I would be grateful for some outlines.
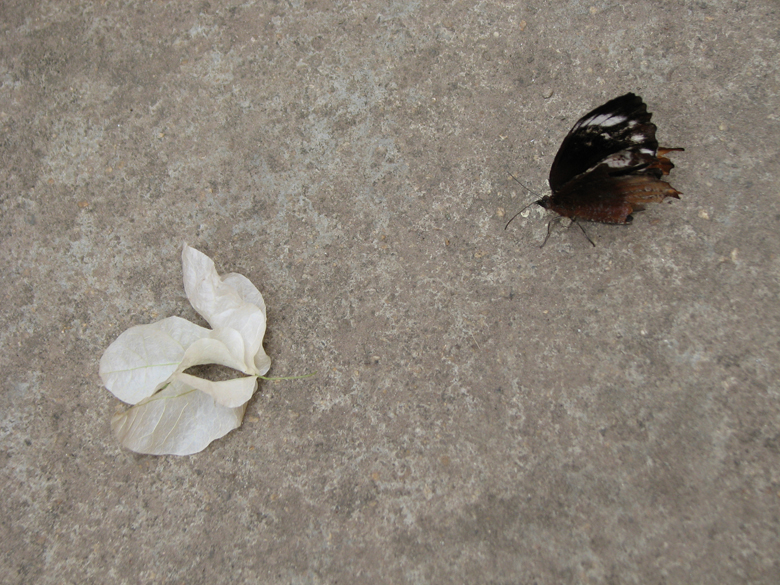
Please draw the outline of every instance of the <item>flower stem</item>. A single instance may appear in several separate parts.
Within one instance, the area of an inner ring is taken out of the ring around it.
[[[291,380],[295,380],[309,378],[314,376],[318,373],[316,371],[310,374],[300,376],[280,377],[274,377],[256,376],[259,378],[268,381],[276,381]]]

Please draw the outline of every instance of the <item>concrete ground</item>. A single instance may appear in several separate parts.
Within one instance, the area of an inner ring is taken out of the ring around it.
[[[502,2],[322,1],[87,2],[10,0],[0,4],[1,293],[0,298],[2,497],[0,501],[0,580],[4,583],[560,584],[780,583],[780,6],[775,0]],[[240,428],[190,457],[144,457],[119,448],[108,422],[122,404],[101,386],[97,363],[103,351],[126,328],[176,314],[205,325],[185,300],[179,252],[184,241],[212,256],[220,272],[242,272],[263,291],[270,315],[266,344],[275,377],[318,372],[314,379],[262,383]],[[579,115],[628,90],[644,96],[664,145],[682,147],[669,180],[683,198],[639,213],[631,227],[586,224],[594,249],[577,229],[557,228],[541,250],[548,217],[540,208],[503,230],[507,217],[535,198],[511,179],[510,171],[540,195],[558,146]]]

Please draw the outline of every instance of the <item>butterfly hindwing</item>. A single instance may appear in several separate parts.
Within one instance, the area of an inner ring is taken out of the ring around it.
[[[539,201],[540,205],[572,219],[580,218],[603,223],[629,223],[632,219],[631,212],[643,210],[646,204],[663,201],[667,197],[679,198],[678,192],[667,183],[658,179],[651,173],[641,173],[629,175],[612,176],[605,165],[599,165],[593,171],[583,174],[568,182],[560,191]]]

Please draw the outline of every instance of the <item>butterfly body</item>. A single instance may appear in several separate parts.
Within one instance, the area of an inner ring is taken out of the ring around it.
[[[640,211],[649,203],[660,202],[667,198],[679,198],[679,192],[662,179],[675,166],[663,155],[682,148],[659,148],[655,135],[656,126],[650,122],[651,116],[641,98],[631,92],[604,104],[582,117],[573,127],[562,143],[551,167],[549,181],[552,194],[534,202],[542,207],[574,220],[579,219],[605,223],[624,224],[632,222],[634,211]]]

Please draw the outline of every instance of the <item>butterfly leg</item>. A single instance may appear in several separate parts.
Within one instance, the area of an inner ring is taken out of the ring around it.
[[[557,216],[549,221],[547,227],[547,232],[546,236],[544,240],[540,246],[540,249],[544,247],[550,236],[552,228],[552,223],[558,223],[562,220],[563,216]]]
[[[588,241],[590,242],[593,247],[596,247],[595,243],[592,240],[589,236],[584,228],[581,223],[576,221],[576,217],[572,222],[572,223],[576,223],[583,233]]]

